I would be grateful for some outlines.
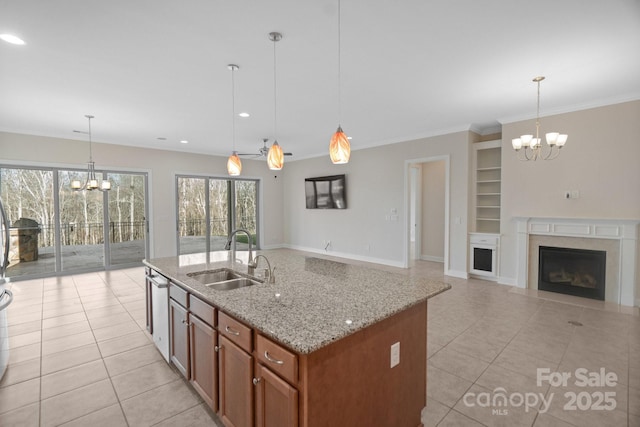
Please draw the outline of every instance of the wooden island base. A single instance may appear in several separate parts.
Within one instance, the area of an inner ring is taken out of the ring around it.
[[[425,301],[307,355],[300,355],[300,370],[299,387],[301,404],[300,427],[338,426],[361,427],[410,427],[421,426],[421,411],[426,405],[426,364],[427,302]],[[392,344],[400,342],[400,364],[390,369],[390,351]]]

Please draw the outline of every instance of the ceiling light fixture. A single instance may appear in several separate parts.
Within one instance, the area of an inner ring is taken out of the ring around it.
[[[539,114],[540,106],[540,82],[546,78],[543,76],[539,76],[531,80],[537,84],[537,106],[535,139],[532,134],[522,135],[518,138],[512,139],[512,146],[516,153],[523,149],[523,156],[518,159],[525,161],[542,159],[547,160],[555,159],[559,154],[561,149],[565,144],[568,138],[568,134],[561,134],[557,132],[546,133],[546,146],[543,145],[539,136],[540,120]]]
[[[282,170],[284,163],[284,154],[282,149],[277,140],[277,90],[276,67],[276,43],[282,39],[282,34],[277,32],[269,32],[269,38],[273,43],[273,52],[274,62],[273,60],[274,72],[273,74],[274,78],[274,142],[269,149],[267,157],[267,161],[269,169],[274,170]]]
[[[10,34],[0,34],[0,39],[8,43],[16,45],[25,45],[25,41],[20,38],[14,35]]]
[[[250,117],[250,114],[246,112],[242,112],[238,114],[239,117],[246,118]]]
[[[228,174],[232,176],[236,176],[240,175],[242,168],[241,160],[240,159],[235,148],[235,80],[234,75],[235,71],[239,69],[239,66],[234,64],[229,64],[227,69],[231,70],[232,82],[232,132],[233,150],[231,156],[228,158],[227,167]]]
[[[95,117],[91,115],[85,115],[89,123],[89,128],[88,132],[89,138],[89,156],[87,178],[83,185],[80,180],[73,180],[71,183],[72,190],[77,191],[86,190],[91,191],[95,190],[104,191],[109,191],[111,188],[111,183],[107,180],[102,180],[101,186],[98,186],[98,181],[96,177],[95,167],[95,163],[92,158],[92,143],[91,120]],[[77,131],[75,132],[85,133]]]
[[[341,45],[341,5],[340,0],[338,0],[338,118],[339,124],[337,130],[333,135],[330,142],[329,150],[330,158],[334,164],[343,164],[348,163],[350,156],[350,144],[348,138],[341,128]]]

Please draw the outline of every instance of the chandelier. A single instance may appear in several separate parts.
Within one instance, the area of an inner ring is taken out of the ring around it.
[[[91,115],[84,115],[88,119],[89,127],[89,160],[87,164],[88,165],[87,178],[83,185],[80,180],[72,180],[71,185],[72,190],[77,191],[86,190],[91,191],[95,190],[104,191],[102,192],[111,190],[111,182],[107,180],[103,180],[99,186],[96,176],[95,167],[95,163],[92,158],[92,143],[91,120],[95,117]]]
[[[518,158],[523,161],[536,160],[540,159],[547,160],[555,159],[559,154],[561,149],[567,141],[568,135],[555,132],[546,133],[546,145],[543,145],[539,136],[540,120],[539,114],[540,106],[540,82],[546,78],[543,76],[539,76],[531,80],[537,84],[537,101],[536,128],[535,137],[530,134],[522,135],[518,138],[512,139],[512,148],[518,153],[521,149],[524,155]]]

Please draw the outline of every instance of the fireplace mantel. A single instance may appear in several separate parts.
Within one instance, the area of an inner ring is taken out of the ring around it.
[[[638,274],[638,234],[639,220],[571,218],[523,217],[515,217],[517,228],[517,269],[516,286],[523,288],[529,287],[537,289],[537,283],[528,286],[529,246],[529,235],[536,235],[601,239],[610,239],[617,240],[620,246],[618,283],[609,284],[617,287],[618,300],[613,302],[626,306],[633,306],[636,298],[635,291]]]

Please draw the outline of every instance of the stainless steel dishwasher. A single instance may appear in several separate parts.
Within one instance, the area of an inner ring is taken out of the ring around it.
[[[167,362],[170,360],[169,347],[169,328],[168,305],[168,288],[169,282],[167,278],[158,274],[155,274],[147,278],[152,283],[151,290],[152,295],[151,297],[153,330],[152,334],[154,343]]]

